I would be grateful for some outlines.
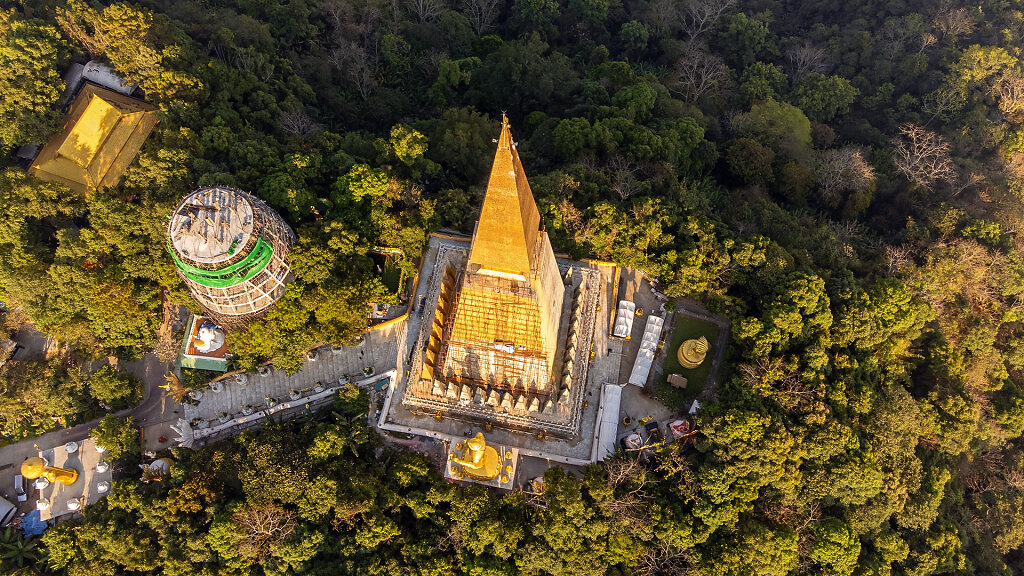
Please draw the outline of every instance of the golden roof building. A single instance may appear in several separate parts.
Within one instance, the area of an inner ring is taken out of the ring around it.
[[[138,154],[143,144],[158,122],[156,108],[144,102],[92,84],[86,84],[71,104],[62,131],[45,144],[31,165],[29,172],[41,179],[64,184],[83,194],[91,190],[116,185],[122,174]]]
[[[421,343],[414,352],[412,375],[403,397],[403,404],[415,410],[426,409],[461,420],[482,421],[512,430],[553,433],[569,436],[577,434],[598,293],[596,270],[575,269],[567,265],[560,269],[531,191],[507,121],[504,117],[480,216],[467,249],[440,248],[431,281],[430,298],[433,314],[421,320]]]

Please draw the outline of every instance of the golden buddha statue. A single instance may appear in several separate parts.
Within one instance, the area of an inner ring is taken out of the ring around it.
[[[39,457],[30,457],[24,461],[21,467],[21,473],[26,479],[33,480],[42,477],[49,481],[69,486],[73,484],[77,481],[79,474],[76,470],[70,469],[65,469],[47,465],[45,461]]]
[[[452,464],[452,473],[460,477],[465,477],[476,480],[487,481],[492,480],[498,476],[501,471],[501,458],[496,449],[487,445],[482,433],[478,433],[473,438],[457,442],[450,456]]]
[[[698,339],[690,339],[683,342],[677,352],[677,360],[683,367],[691,369],[696,368],[702,364],[709,349],[709,344],[706,338],[702,336]]]

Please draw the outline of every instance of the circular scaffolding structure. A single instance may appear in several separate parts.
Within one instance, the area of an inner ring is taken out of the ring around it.
[[[197,190],[183,198],[174,211],[168,225],[168,246],[178,273],[202,308],[225,327],[237,327],[266,311],[284,294],[291,270],[286,256],[296,240],[294,233],[276,212],[260,199],[247,192],[227,187],[210,187]]]

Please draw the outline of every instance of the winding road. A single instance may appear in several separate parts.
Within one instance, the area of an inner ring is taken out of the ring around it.
[[[142,401],[134,407],[116,412],[117,417],[133,416],[137,424],[143,427],[145,435],[167,428],[179,416],[174,412],[181,408],[172,401],[165,402],[160,386],[164,384],[164,376],[170,368],[170,364],[161,362],[153,353],[147,353],[141,359],[121,364],[122,370],[143,381]],[[95,419],[72,427],[60,429],[0,447],[0,494],[13,502],[14,476],[19,473],[20,465],[26,458],[37,455],[41,449],[46,449],[87,438],[100,419]],[[19,334],[18,341],[28,343],[25,356],[33,356],[41,352],[47,344],[47,339],[36,331],[35,335]],[[32,503],[30,497],[29,502],[23,503],[20,508]],[[30,506],[20,511],[31,510]]]

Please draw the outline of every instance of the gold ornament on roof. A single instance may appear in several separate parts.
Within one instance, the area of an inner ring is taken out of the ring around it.
[[[175,373],[171,372],[164,376],[165,380],[165,384],[160,386],[160,388],[166,390],[164,396],[172,398],[177,402],[182,403],[188,395],[189,391],[183,384],[179,378]]]
[[[677,360],[684,368],[694,369],[701,365],[704,361],[709,348],[709,344],[706,338],[702,336],[698,339],[692,339],[684,341],[677,351]]]
[[[72,485],[77,481],[79,474],[76,470],[60,468],[47,465],[45,460],[39,457],[30,457],[24,461],[21,467],[21,474],[26,478],[32,480],[42,477],[52,483],[57,483],[68,486]]]
[[[473,438],[456,443],[454,449],[450,455],[453,474],[457,477],[467,477],[475,480],[486,481],[492,480],[498,476],[501,471],[501,458],[497,451],[492,446],[488,446],[482,433],[478,433]]]

